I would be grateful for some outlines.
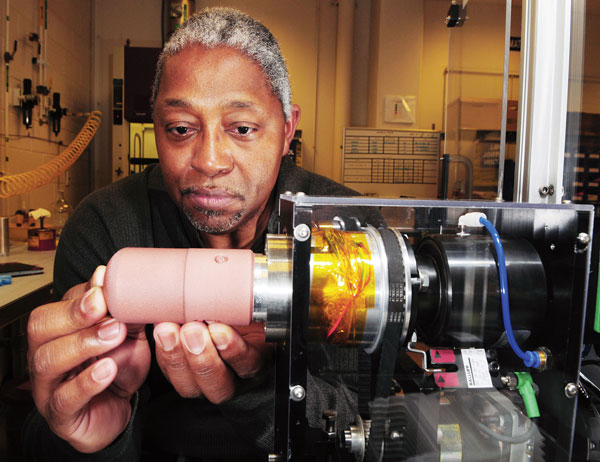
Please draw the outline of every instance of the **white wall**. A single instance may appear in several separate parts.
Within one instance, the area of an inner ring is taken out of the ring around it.
[[[369,114],[368,121],[370,126],[381,128],[416,128],[417,124],[392,124],[384,122],[384,99],[386,95],[418,96],[419,92],[421,60],[423,44],[423,2],[416,2],[412,0],[380,0],[381,5],[376,19],[378,26],[378,47],[372,50],[377,54],[371,57],[371,65],[378,65],[377,79],[369,82],[372,93],[369,103]]]
[[[336,158],[334,120],[335,104],[336,47],[337,35],[337,8],[331,6],[330,2],[322,2],[318,3],[318,39],[319,47],[317,65],[315,71],[317,78],[316,98],[317,102],[315,126],[315,136],[314,171],[328,177],[333,178],[334,162]]]
[[[61,93],[61,106],[72,112],[86,112],[92,110],[90,97],[91,65],[91,0],[49,0],[47,18],[47,85],[52,92]],[[85,122],[85,118],[63,117],[60,134],[55,137],[48,124],[40,124],[40,106],[35,106],[33,112],[33,124],[29,130],[21,123],[21,110],[10,105],[6,114],[4,103],[7,97],[4,67],[3,63],[0,115],[0,132],[4,132],[4,120],[8,116],[8,133],[2,133],[0,149],[1,157],[0,167],[2,175],[10,175],[31,170],[55,158],[73,139]],[[9,44],[5,43],[6,19],[5,1],[1,2],[0,7],[2,21],[0,27],[3,53],[7,48],[12,52],[14,39],[18,41],[18,49],[10,65],[9,90],[8,94],[9,102],[12,98],[13,89],[23,87],[23,78],[33,79],[33,87],[40,84],[39,66],[32,64],[32,58],[37,55],[37,43],[29,41],[29,32],[39,33],[39,0],[10,0]],[[2,200],[2,215],[13,215],[16,210],[42,207],[52,211],[58,198],[58,190],[63,188],[68,202],[75,204],[90,190],[90,159],[87,151],[63,176],[29,193]],[[4,135],[8,135],[8,144]]]
[[[449,5],[448,0],[426,0],[422,2],[410,0],[373,0],[372,20],[371,55],[369,82],[368,125],[379,128],[414,128],[443,130],[444,71],[449,67],[453,70],[483,72],[495,74],[486,78],[480,76],[455,78],[456,88],[451,88],[450,100],[460,95],[500,98],[503,66],[504,24],[505,4],[501,2],[489,2],[473,1],[469,4],[468,21],[463,28],[448,29],[444,23]],[[383,122],[383,104],[385,95],[417,95],[417,120],[415,124],[392,124]],[[520,8],[514,7],[512,35],[520,36]],[[518,74],[519,54],[511,51],[510,71]],[[518,97],[518,80],[514,80],[511,97]]]
[[[422,50],[418,99],[417,119],[419,128],[443,130],[444,73],[448,65],[448,40],[449,32],[444,22],[449,3],[445,0],[427,0],[423,8],[423,45]]]
[[[355,4],[356,8],[354,18],[354,48],[352,78],[352,98],[351,121],[351,126],[367,126],[367,120],[368,114],[367,110],[368,104],[369,76],[369,61],[370,47],[371,0],[356,0]]]

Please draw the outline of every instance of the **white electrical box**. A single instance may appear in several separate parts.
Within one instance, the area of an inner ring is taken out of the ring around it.
[[[384,122],[389,123],[399,123],[412,124],[416,123],[416,96],[386,95],[384,103]]]

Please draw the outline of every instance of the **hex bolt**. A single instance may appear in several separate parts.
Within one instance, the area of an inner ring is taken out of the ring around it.
[[[300,242],[304,242],[309,239],[311,234],[310,229],[307,224],[300,224],[294,228],[294,238]]]
[[[515,390],[518,384],[518,383],[517,379],[515,375],[511,373],[501,377],[501,381],[504,386],[512,390]]]
[[[306,392],[305,394],[305,389],[300,385],[296,385],[290,388],[290,399],[297,402],[301,401],[305,398]]]
[[[569,383],[565,386],[564,390],[565,394],[568,398],[575,398],[577,394],[578,390],[577,384],[573,383]]]

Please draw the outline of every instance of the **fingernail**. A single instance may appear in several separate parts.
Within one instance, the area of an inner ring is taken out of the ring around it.
[[[205,345],[204,334],[199,330],[187,330],[182,333],[183,342],[187,350],[193,354],[197,355],[203,352]]]
[[[162,332],[157,334],[157,339],[159,343],[163,350],[168,352],[173,350],[175,347],[177,342],[176,335],[172,332]]]
[[[110,340],[114,338],[118,335],[120,330],[120,326],[116,319],[110,319],[101,324],[98,330],[97,334],[100,340],[106,341]]]
[[[229,344],[229,339],[227,335],[223,332],[215,329],[210,329],[210,332],[212,340],[214,344],[218,350],[223,350],[227,348]]]
[[[98,266],[92,275],[90,283],[94,286],[103,286],[104,278],[106,270],[106,266]]]
[[[108,378],[113,372],[114,366],[111,361],[105,360],[100,362],[96,364],[91,373],[92,378],[97,382],[102,382]]]
[[[95,290],[94,289],[90,289],[85,295],[81,302],[80,306],[81,312],[85,315],[89,315],[93,313],[94,309],[94,305],[93,296],[95,292]]]

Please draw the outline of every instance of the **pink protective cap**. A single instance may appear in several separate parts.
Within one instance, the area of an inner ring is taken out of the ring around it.
[[[126,248],[117,252],[108,263],[104,283],[104,294],[109,311],[114,318],[127,323],[155,323],[168,321],[182,324],[194,320],[205,321],[215,321],[238,326],[250,324],[253,310],[253,287],[254,255],[251,250],[239,249],[169,249],[147,248]]]

